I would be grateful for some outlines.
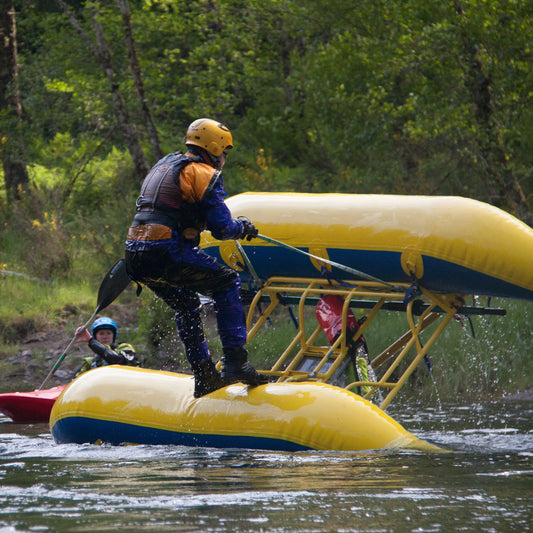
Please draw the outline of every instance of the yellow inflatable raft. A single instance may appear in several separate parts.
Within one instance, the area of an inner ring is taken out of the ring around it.
[[[388,282],[417,282],[428,290],[445,293],[485,295],[528,300],[533,300],[533,229],[507,213],[493,206],[467,198],[385,195],[266,193],[247,193],[228,198],[227,203],[234,217],[242,215],[251,219],[262,234],[315,255],[347,266]],[[303,255],[258,239],[241,242],[257,276],[265,280],[273,276],[294,277],[315,277],[327,275],[345,279],[354,278],[344,271],[334,268],[324,272],[324,264]],[[245,282],[250,275],[234,241],[216,241],[208,232],[204,232],[201,245],[204,250],[240,271]]]
[[[306,303],[308,294],[320,294],[325,289],[314,289],[316,282],[335,287],[338,295],[343,287],[349,287],[343,309],[352,298],[374,298],[378,293],[395,304],[400,292],[417,293],[412,288],[422,287],[429,306],[416,324],[411,300],[404,301],[410,329],[374,360],[381,365],[396,353],[400,354],[380,380],[367,386],[394,387],[381,405],[386,406],[455,314],[460,295],[474,294],[533,300],[533,229],[495,207],[466,198],[377,195],[249,193],[227,199],[233,216],[245,215],[256,224],[263,238],[240,242],[215,240],[207,231],[202,236],[201,248],[240,271],[244,281],[282,277],[283,285],[268,293],[270,311],[293,280],[304,280],[300,304]],[[281,381],[253,388],[238,383],[197,399],[193,397],[193,376],[134,368],[113,366],[100,368],[81,375],[65,389],[54,405],[50,420],[52,435],[58,443],[104,442],[113,444],[134,443],[281,450],[360,450],[398,448],[436,451],[440,449],[413,436],[378,407],[350,391],[315,381],[287,382],[277,369]],[[305,357],[319,359],[318,372],[306,373],[290,363],[287,368],[297,379],[318,379],[333,350],[337,367],[347,355],[347,345],[342,334],[335,346],[308,350],[320,330],[305,336],[302,311],[299,332],[282,357],[301,341],[296,357],[305,362]],[[346,280],[357,279],[363,273],[395,285],[393,292],[375,287],[367,294]],[[414,345],[416,356],[396,385],[387,381],[397,364]],[[419,334],[443,313],[444,318],[424,346],[419,341]],[[373,302],[370,316],[360,329],[367,327],[383,301]],[[326,264],[293,248],[337,264]]]
[[[376,406],[349,391],[326,384],[313,382],[295,383],[275,383],[254,387],[237,384],[229,386],[197,399],[193,397],[193,378],[187,375],[119,366],[100,367],[83,374],[68,386],[55,403],[49,420],[53,438],[59,443],[164,444],[195,446],[295,451],[302,450],[325,450],[414,449],[424,451],[443,451],[435,446],[414,436]]]

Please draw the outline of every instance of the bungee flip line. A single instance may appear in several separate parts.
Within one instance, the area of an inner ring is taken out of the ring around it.
[[[265,241],[285,248],[292,251],[300,253],[321,262],[344,271],[351,274],[367,280],[376,282],[388,287],[389,288],[394,291],[399,291],[403,292],[404,289],[393,285],[385,281],[360,271],[347,266],[312,254],[267,236],[258,233],[257,237]]]
[[[244,261],[246,266],[248,269],[258,288],[261,288],[263,284],[262,280],[259,277],[252,264],[243,247],[238,240],[235,240],[236,246]]]

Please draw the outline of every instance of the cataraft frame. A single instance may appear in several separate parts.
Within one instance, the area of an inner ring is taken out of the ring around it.
[[[382,375],[378,380],[349,382],[343,386],[387,407],[454,317],[482,314],[505,315],[505,310],[465,305],[466,298],[475,295],[533,301],[533,244],[533,230],[509,214],[482,202],[460,197],[282,193],[246,193],[229,198],[227,202],[233,215],[250,217],[260,230],[259,238],[248,242],[217,241],[207,233],[203,234],[201,246],[205,251],[240,272],[243,284],[248,284],[252,296],[247,321],[249,343],[278,306],[298,304],[297,333],[272,367],[265,372],[280,381],[315,381],[332,383],[351,356],[353,341],[375,326],[378,311],[404,311],[407,321],[405,333],[368,362]],[[341,334],[328,346],[318,346],[323,323],[314,328],[306,324],[305,305],[315,305],[323,295],[335,295],[343,300]],[[359,331],[347,328],[349,308],[369,310],[364,321],[358,321]],[[386,397],[380,402],[375,399],[384,392]]]
[[[371,401],[382,394],[375,394],[382,389],[386,392],[384,399],[378,404],[381,409],[385,409],[410,377],[451,321],[461,315],[505,315],[505,309],[470,306],[465,306],[462,295],[433,293],[417,285],[401,284],[390,285],[370,281],[346,282],[321,279],[272,277],[256,292],[250,305],[247,320],[249,342],[269,319],[276,308],[298,304],[297,332],[291,342],[270,369],[262,372],[280,381],[313,381],[329,383],[350,363],[350,340],[360,338],[372,325],[379,311],[384,310],[405,312],[408,330],[389,346],[370,360],[371,368],[375,371],[386,368],[378,381],[353,381],[343,387],[356,393],[359,388],[369,391],[360,395]],[[341,332],[331,346],[320,346],[316,344],[322,329],[320,323],[313,328],[307,326],[309,320],[304,311],[306,306],[313,305],[324,295],[334,295],[343,299]],[[355,332],[347,328],[347,319],[350,308],[370,310]],[[438,323],[428,338],[422,343],[421,334],[434,323]],[[261,304],[269,304],[262,311]]]
[[[197,399],[193,395],[194,382],[191,376],[159,371],[110,366],[84,373],[65,389],[52,408],[50,427],[57,443],[108,442],[112,444],[168,444],[284,450],[360,450],[408,448],[424,451],[443,451],[413,436],[384,412],[455,316],[478,314],[505,314],[505,310],[465,305],[467,295],[533,300],[533,230],[510,215],[481,202],[455,197],[420,197],[385,195],[318,195],[291,193],[248,193],[226,200],[233,216],[245,216],[253,220],[261,233],[250,242],[218,241],[205,231],[200,246],[204,251],[240,273],[249,308],[247,319],[249,345],[278,307],[297,305],[296,332],[269,370],[259,370],[273,378],[268,384],[252,387],[236,382]],[[369,360],[368,375],[345,380],[352,363],[366,363],[365,339],[380,327],[379,311],[401,311],[407,320],[405,330],[389,346]],[[364,319],[355,319],[352,309],[369,311]],[[315,306],[316,326],[305,306]],[[328,323],[325,303],[334,302]]]

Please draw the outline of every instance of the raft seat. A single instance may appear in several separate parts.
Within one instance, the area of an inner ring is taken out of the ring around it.
[[[325,382],[344,387],[347,383],[345,376],[349,364],[349,360],[343,353],[338,350],[332,350],[331,346],[312,346],[300,351],[284,368],[280,369],[280,364],[274,365],[271,371],[267,372],[269,375],[278,377],[278,381],[314,381]]]

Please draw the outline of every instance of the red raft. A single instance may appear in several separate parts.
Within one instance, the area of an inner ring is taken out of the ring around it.
[[[36,390],[29,392],[18,392],[4,393],[0,394],[0,412],[13,420],[13,422],[48,422],[52,408],[56,400],[67,385],[62,385],[48,389],[40,390]]]

